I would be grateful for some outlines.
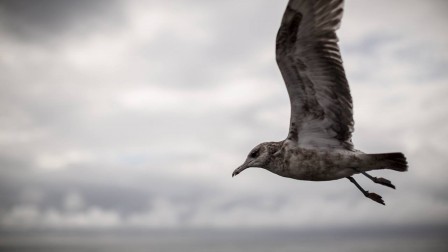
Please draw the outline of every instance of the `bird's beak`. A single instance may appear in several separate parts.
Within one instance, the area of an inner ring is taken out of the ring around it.
[[[243,171],[244,170],[248,168],[249,168],[249,162],[247,161],[246,160],[243,164],[233,171],[235,172],[232,173],[232,177],[236,176],[237,175]]]

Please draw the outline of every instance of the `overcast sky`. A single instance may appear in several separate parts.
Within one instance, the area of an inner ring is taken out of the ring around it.
[[[248,227],[305,228],[390,227],[448,225],[448,33],[448,3],[443,0],[420,1],[416,0],[347,1],[339,35],[342,54],[354,102],[355,131],[353,139],[356,148],[369,153],[401,151],[409,158],[409,172],[377,171],[371,174],[392,179],[398,190],[387,188],[357,176],[364,188],[382,195],[386,202],[386,207],[367,199],[347,180],[315,183],[282,178],[261,169],[249,169],[232,179],[231,172],[243,162],[250,149],[261,142],[283,140],[287,134],[289,119],[289,99],[274,57],[275,37],[287,0],[246,0],[208,1],[204,0],[136,1],[1,0],[0,5],[0,227],[4,230],[43,228],[243,228]]]

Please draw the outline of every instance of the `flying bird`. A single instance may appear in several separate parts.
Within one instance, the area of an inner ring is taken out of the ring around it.
[[[406,171],[408,166],[405,156],[401,153],[366,154],[354,148],[351,138],[354,125],[352,106],[352,100],[340,53],[336,31],[339,27],[343,13],[344,0],[290,0],[283,16],[276,40],[276,60],[287,88],[291,107],[291,113],[289,131],[286,139],[278,142],[265,142],[258,145],[251,150],[244,163],[233,172],[232,177],[251,167],[263,168],[280,176],[299,180],[318,181],[327,181],[347,178],[367,197],[378,203],[385,205],[384,201],[380,195],[364,190],[352,176],[356,174],[362,174],[374,182],[395,189],[394,185],[388,179],[373,177],[367,171],[383,169],[389,169],[401,172]]]

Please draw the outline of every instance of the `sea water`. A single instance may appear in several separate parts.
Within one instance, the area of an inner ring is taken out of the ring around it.
[[[382,251],[407,252],[421,251],[442,252],[448,251],[448,237],[443,233],[403,233],[395,234],[391,232],[386,234],[365,232],[361,233],[328,232],[324,233],[312,233],[288,231],[230,231],[201,230],[203,231],[166,231],[160,232],[156,231],[144,232],[68,232],[36,232],[16,234],[3,234],[0,238],[0,251],[17,252],[33,251],[58,252],[145,252],[149,251],[184,252],[299,252],[326,252],[330,251],[355,252],[361,251],[366,252]]]

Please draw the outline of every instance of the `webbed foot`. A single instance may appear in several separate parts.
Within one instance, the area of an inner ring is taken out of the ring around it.
[[[395,187],[391,182],[391,181],[381,177],[377,178],[378,177],[374,177],[373,180],[373,182],[389,187],[395,189]]]
[[[374,177],[370,175],[365,172],[360,172],[375,183],[377,183],[391,188],[395,189],[395,187],[391,182],[391,181],[381,177]]]
[[[383,205],[385,205],[385,203],[381,196],[375,193],[371,193],[367,191],[365,195],[367,197],[374,201]]]

